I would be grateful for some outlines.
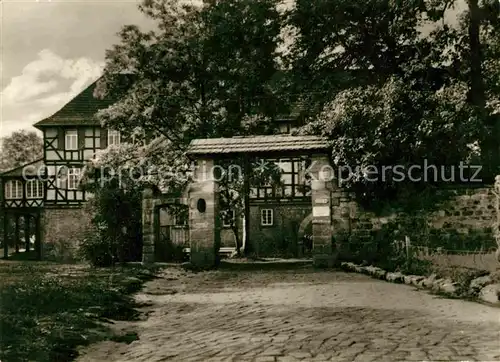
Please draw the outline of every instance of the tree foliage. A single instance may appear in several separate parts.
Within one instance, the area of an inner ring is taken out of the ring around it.
[[[140,8],[142,12],[158,23],[159,31],[144,33],[134,26],[126,26],[120,34],[121,42],[106,53],[107,65],[98,92],[103,96],[123,90],[120,73],[127,72],[133,73],[131,88],[119,102],[99,115],[105,125],[130,133],[139,126],[148,133],[165,136],[182,149],[194,138],[230,136],[249,133],[257,130],[265,132],[270,119],[277,113],[280,98],[267,87],[276,71],[275,53],[278,45],[277,37],[280,30],[278,14],[273,0],[210,1],[201,6],[185,5],[176,0],[159,0],[155,1],[144,1]]]
[[[0,171],[14,168],[37,160],[43,158],[43,139],[35,132],[23,130],[14,132],[9,136],[3,137],[1,140]]]
[[[498,150],[497,130],[498,116],[494,116],[498,97],[498,35],[494,31],[499,22],[498,7],[486,2],[469,1],[469,10],[461,16],[458,26],[454,27],[445,23],[446,12],[454,6],[454,1],[420,1],[398,2],[373,0],[361,5],[342,0],[309,2],[299,0],[296,7],[289,12],[288,21],[298,34],[289,59],[296,84],[303,93],[312,93],[313,105],[306,109],[307,124],[301,132],[325,135],[332,140],[332,161],[339,166],[361,167],[370,165],[380,171],[382,166],[401,166],[422,165],[424,160],[433,165],[447,167],[472,160],[475,152],[473,145],[481,144],[484,169],[490,169],[499,164],[485,154]],[[366,172],[358,172],[348,183],[370,199],[387,199],[399,190],[414,190],[419,187],[411,181],[396,183],[390,178],[382,182],[369,181]],[[337,77],[340,71],[354,76],[354,82],[332,84],[330,77]],[[425,26],[434,28],[427,34],[418,33]],[[319,84],[321,91],[316,94],[314,87]],[[474,2],[478,7],[474,14]],[[484,172],[483,177],[492,176]]]
[[[163,190],[185,190],[191,178],[191,161],[183,154],[192,139],[274,133],[277,116],[297,107],[304,126],[301,132],[326,136],[331,140],[333,164],[340,166],[402,166],[421,165],[425,161],[436,166],[452,166],[462,161],[471,162],[477,155],[477,144],[481,146],[482,163],[490,169],[498,165],[491,153],[497,146],[500,106],[500,50],[498,2],[493,0],[467,0],[468,8],[456,27],[444,22],[455,1],[419,0],[404,1],[370,0],[360,3],[344,0],[297,0],[294,6],[281,15],[277,0],[208,0],[199,5],[189,5],[179,0],[144,0],[139,9],[159,25],[156,31],[144,32],[135,26],[126,26],[120,33],[120,42],[107,52],[104,75],[97,92],[100,97],[122,95],[117,103],[97,115],[104,126],[122,131],[123,135],[140,141],[109,150],[95,161],[94,167],[119,167],[133,173],[142,168],[139,184],[161,184]],[[246,168],[255,161],[248,157],[230,161],[246,170],[243,179],[230,181],[223,178],[220,189],[222,208],[246,214],[250,184],[277,181],[274,169],[263,177]],[[387,199],[391,193],[407,195],[417,186],[390,180],[380,183],[369,182],[364,172],[358,172],[348,185],[373,199]],[[291,33],[288,50],[282,51],[282,33]],[[145,141],[157,138],[152,144]]]
[[[98,114],[104,126],[119,130],[127,137],[144,134],[161,139],[156,149],[148,145],[142,148],[141,155],[130,150],[120,153],[135,160],[122,165],[121,169],[132,169],[134,162],[149,170],[161,170],[149,172],[139,180],[157,185],[162,182],[163,189],[172,192],[181,189],[189,182],[191,161],[183,155],[189,142],[196,138],[225,137],[273,132],[273,119],[284,110],[283,100],[273,87],[277,66],[276,53],[279,45],[280,15],[276,8],[277,0],[238,0],[208,1],[200,6],[188,5],[176,0],[148,0],[141,3],[140,10],[159,25],[156,32],[143,32],[135,26],[126,26],[120,33],[120,43],[107,52],[104,76],[97,89],[97,95],[102,97],[125,93],[117,103]],[[225,204],[240,205],[248,192],[232,193],[228,191],[236,186],[221,182],[222,194],[231,195],[238,198]],[[117,154],[110,153],[100,164],[104,166],[123,162]],[[250,185],[245,182],[244,187],[248,190]],[[131,73],[131,77],[122,74]]]

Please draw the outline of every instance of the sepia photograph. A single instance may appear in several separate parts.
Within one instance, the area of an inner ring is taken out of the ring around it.
[[[500,361],[500,0],[0,0],[0,362],[141,362],[166,361],[304,362]]]

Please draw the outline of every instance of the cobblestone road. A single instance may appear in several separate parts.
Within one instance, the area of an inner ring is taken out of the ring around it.
[[[138,332],[140,339],[128,345],[109,342],[93,345],[79,361],[302,361],[417,361],[462,360],[500,361],[500,309],[465,301],[444,299],[416,290],[409,286],[392,284],[360,275],[337,272],[284,271],[278,272],[216,272],[189,275],[177,270],[168,270],[162,278],[149,283],[139,299],[150,304],[147,319],[131,326]]]

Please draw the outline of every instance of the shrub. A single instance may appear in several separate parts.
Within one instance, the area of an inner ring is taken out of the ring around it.
[[[94,196],[86,205],[87,211],[92,217],[92,227],[80,243],[80,256],[95,266],[110,266],[117,262],[137,261],[141,260],[142,246],[141,219],[142,218],[141,207],[142,196],[140,190],[135,188],[130,190],[121,189],[116,182],[109,182],[93,190]]]
[[[87,232],[87,233],[80,244],[79,250],[79,254],[82,259],[87,261],[94,266],[101,267],[105,267],[113,265],[115,260],[115,256],[113,252],[112,246],[109,240],[99,233],[99,231],[94,229],[94,230]]]

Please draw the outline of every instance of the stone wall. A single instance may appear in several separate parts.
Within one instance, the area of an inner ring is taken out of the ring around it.
[[[475,188],[471,187],[457,187],[439,190],[439,193],[450,195],[435,205],[432,211],[415,213],[411,215],[407,213],[394,211],[379,215],[366,211],[355,202],[352,193],[344,198],[344,205],[348,211],[349,233],[352,238],[349,246],[350,252],[355,252],[362,248],[370,249],[375,247],[374,243],[377,236],[405,239],[406,235],[409,239],[411,245],[428,250],[442,249],[450,252],[472,251],[480,249],[491,249],[496,247],[492,231],[492,226],[495,219],[495,198],[492,187]],[[366,245],[359,244],[362,239],[366,239]],[[356,238],[356,242],[351,241]]]
[[[81,208],[75,208],[53,209],[48,208],[43,211],[41,218],[42,259],[56,259],[66,261],[73,259],[80,240],[85,232],[90,226],[90,216]]]
[[[299,230],[301,223],[312,213],[312,207],[310,201],[306,203],[285,204],[274,203],[252,204],[250,208],[250,237],[252,244],[252,249],[258,256],[296,255],[297,250],[297,242],[299,238]],[[272,226],[261,226],[261,209],[272,209],[274,216],[274,222]]]

